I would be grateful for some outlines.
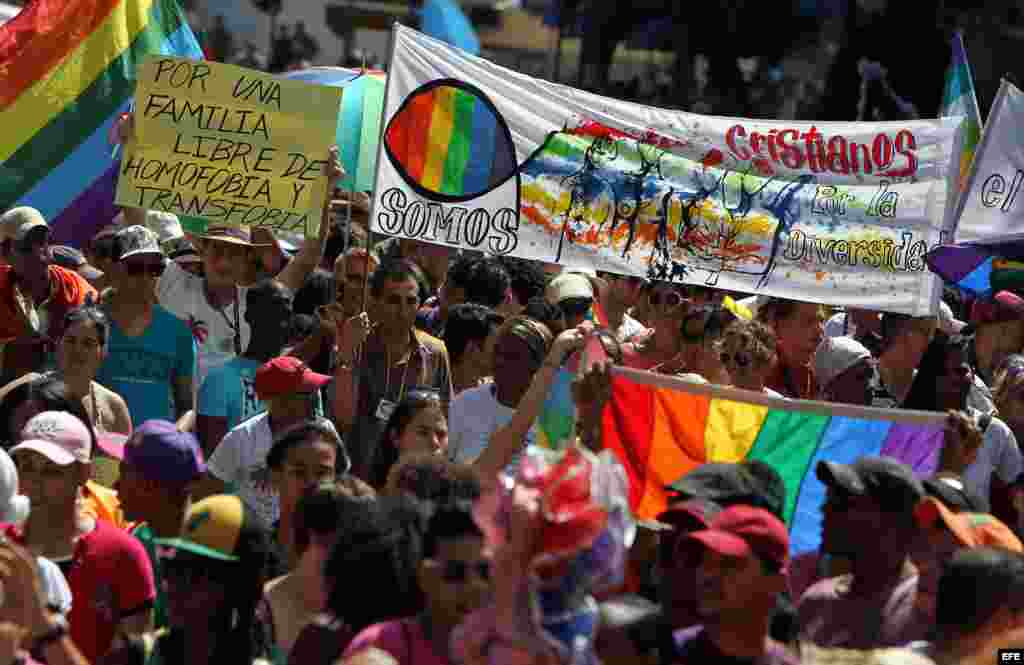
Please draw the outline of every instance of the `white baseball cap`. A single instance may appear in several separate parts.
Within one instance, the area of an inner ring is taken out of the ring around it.
[[[25,206],[20,206],[9,210],[0,217],[0,241],[7,240],[21,241],[32,230],[39,227],[50,228],[42,214],[36,208]]]
[[[863,360],[869,359],[873,356],[866,347],[852,337],[846,336],[838,336],[834,337],[825,337],[819,345],[815,353],[814,360],[815,375],[818,383],[822,388],[826,387],[841,374]]]
[[[967,324],[963,320],[956,319],[950,306],[944,301],[940,301],[939,305],[938,320],[938,328],[947,335],[954,336],[959,334]]]
[[[572,272],[563,272],[550,281],[545,291],[545,299],[552,305],[557,305],[565,300],[574,299],[594,299],[593,287],[589,278],[583,274]]]
[[[6,451],[0,450],[0,522],[19,524],[27,520],[30,510],[30,501],[28,497],[18,494],[19,480],[16,467],[12,459]]]

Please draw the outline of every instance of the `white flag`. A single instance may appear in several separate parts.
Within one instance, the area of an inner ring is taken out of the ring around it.
[[[955,237],[956,242],[991,241],[1024,234],[1024,196],[1021,191],[1024,186],[1024,93],[1009,81],[1003,80],[984,130],[965,193],[961,198]]]

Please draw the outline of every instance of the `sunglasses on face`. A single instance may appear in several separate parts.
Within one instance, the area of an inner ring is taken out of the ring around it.
[[[593,302],[589,299],[572,299],[559,302],[559,309],[566,318],[573,318],[585,315],[590,309]]]
[[[35,252],[41,247],[46,245],[49,241],[49,237],[46,233],[41,235],[31,235],[21,242],[14,245],[15,251],[22,254],[30,254]]]
[[[471,570],[481,579],[486,581],[490,579],[491,565],[489,561],[484,561],[470,562],[455,560],[444,561],[442,569],[441,576],[444,581],[453,584],[462,584],[466,582]]]
[[[213,572],[206,566],[189,561],[177,561],[173,559],[164,559],[161,563],[161,573],[168,582],[186,586],[198,585],[214,578]]]
[[[138,263],[126,262],[124,265],[124,269],[127,274],[134,276],[147,275],[158,277],[164,273],[166,264],[162,262],[157,264]]]
[[[419,296],[410,296],[403,298],[400,296],[392,295],[385,298],[384,303],[393,306],[417,306],[419,303]]]
[[[745,351],[738,351],[731,354],[727,352],[721,352],[720,359],[723,365],[730,367],[746,368],[752,364],[753,360],[750,354]]]
[[[662,306],[672,308],[681,306],[686,300],[681,294],[675,291],[664,291],[660,292],[656,291],[649,295],[649,304],[653,306]]]
[[[681,333],[684,339],[691,341],[699,341],[708,336],[717,338],[731,319],[731,315],[721,308],[711,305],[701,305],[688,313],[681,326]]]

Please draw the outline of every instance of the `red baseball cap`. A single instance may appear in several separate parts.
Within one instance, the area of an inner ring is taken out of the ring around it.
[[[282,395],[304,392],[311,392],[324,386],[330,381],[331,377],[314,372],[303,362],[297,358],[288,356],[280,356],[270,360],[257,369],[255,377],[255,389],[258,397],[262,400]]]
[[[740,558],[747,558],[755,555],[778,565],[781,570],[785,571],[789,562],[789,536],[785,524],[771,513],[763,509],[745,505],[737,505],[725,509],[716,516],[708,529],[694,532],[689,535],[688,539],[698,541],[706,548],[726,556]]]
[[[1008,322],[1024,319],[1024,299],[1012,292],[1003,290],[995,294],[990,301],[977,301],[973,304],[970,316],[970,323],[975,327],[987,324]]]

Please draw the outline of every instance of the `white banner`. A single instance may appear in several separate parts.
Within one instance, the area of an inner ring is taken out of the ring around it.
[[[955,237],[956,242],[994,241],[1024,234],[1024,197],[1017,197],[1024,182],[1024,93],[1010,82],[1004,79],[994,102],[975,157],[957,218]]]
[[[923,255],[946,238],[953,218],[950,184],[957,181],[960,118],[882,123],[815,123],[701,116],[615,100],[533,78],[466,54],[408,28],[395,26],[372,220],[374,232],[537,260],[809,301],[923,315],[933,312],[942,286],[926,268]]]

